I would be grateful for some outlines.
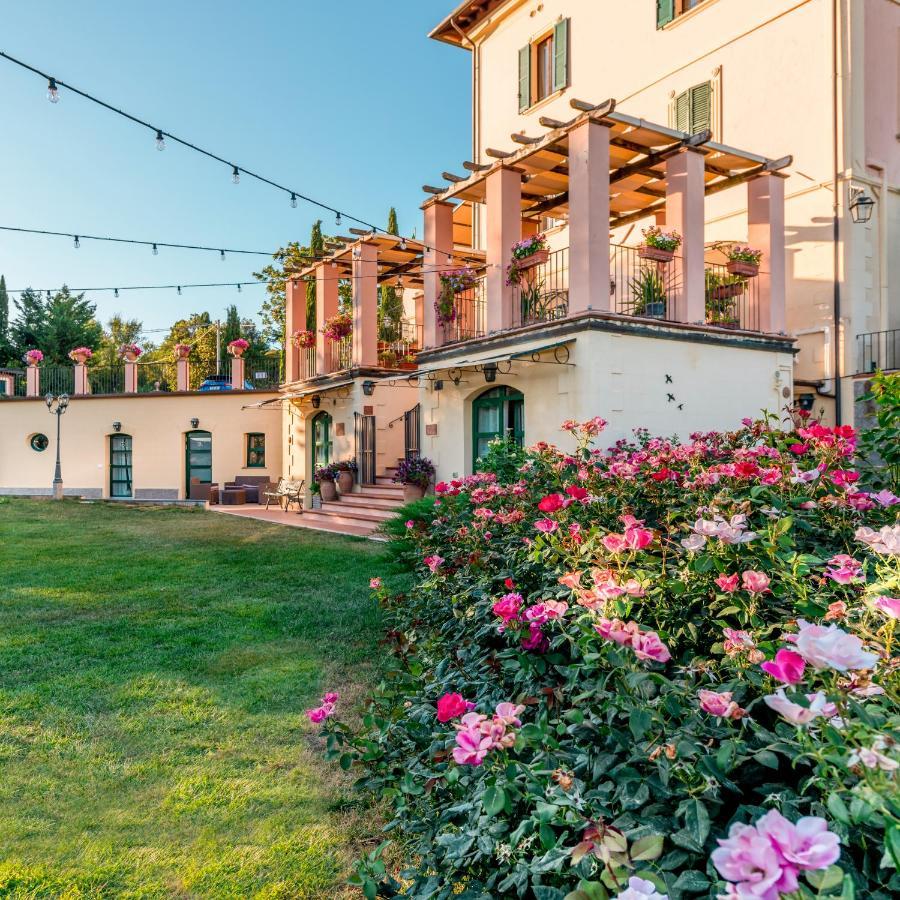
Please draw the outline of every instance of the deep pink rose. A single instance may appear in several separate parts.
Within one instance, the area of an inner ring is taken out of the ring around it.
[[[649,546],[653,539],[653,531],[645,528],[635,527],[630,527],[626,529],[624,536],[625,543],[628,548],[634,550],[641,550]]]
[[[739,581],[739,575],[735,574],[731,575],[721,574],[715,580],[716,585],[723,591],[727,593],[732,593],[737,590]]]
[[[440,697],[437,702],[437,718],[439,722],[444,723],[463,715],[474,708],[474,704],[467,701],[458,693],[447,693]]]
[[[544,497],[538,504],[539,510],[546,513],[551,513],[556,512],[563,508],[566,504],[566,498],[561,494],[555,493]]]
[[[558,529],[558,522],[548,518],[544,518],[535,522],[535,529],[544,533],[552,533]]]
[[[788,649],[780,649],[776,654],[774,660],[762,662],[760,668],[779,681],[793,685],[799,683],[803,678],[806,662],[800,654]]]
[[[505,625],[518,618],[518,614],[523,602],[522,596],[517,593],[510,593],[505,595],[497,602],[493,605],[492,610],[494,614],[501,618]]]
[[[429,568],[432,573],[436,573],[437,571],[445,560],[438,555],[431,555],[425,557],[423,561],[425,565]]]

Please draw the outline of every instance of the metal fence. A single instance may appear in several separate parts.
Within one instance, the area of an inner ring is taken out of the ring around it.
[[[48,393],[57,394],[66,393],[70,395],[74,393],[74,366],[40,366],[39,371],[39,395],[44,395]]]
[[[348,369],[352,367],[352,334],[344,337],[337,341],[328,341],[326,351],[326,358],[328,362],[330,372],[341,371]]]
[[[397,331],[398,337],[394,340],[379,343],[379,362],[383,365],[388,366],[410,364],[415,363],[416,355],[423,345],[423,329],[420,323],[404,320],[398,324]]]
[[[89,392],[94,395],[124,394],[125,386],[125,370],[124,365],[113,365],[111,366],[100,366],[90,367],[87,372]]]
[[[137,389],[139,393],[159,392],[171,392],[177,390],[177,369],[175,363],[152,362],[138,363],[137,370],[138,374],[137,383]]]
[[[23,397],[27,395],[27,377],[24,371],[6,369],[0,376],[0,399],[4,396],[15,397]]]
[[[868,373],[873,373],[879,370],[886,371],[894,370],[900,367],[900,329],[866,333],[857,336],[858,365],[857,374]]]
[[[759,315],[758,304],[759,296],[758,277],[751,277],[729,273],[726,265],[706,263],[705,268],[705,324],[734,329],[759,330]]]
[[[676,299],[680,284],[681,261],[675,258],[670,262],[660,262],[640,257],[638,248],[619,245],[610,245],[610,285],[611,309],[618,314],[651,318],[674,320],[676,313]]]
[[[477,279],[472,287],[455,293],[454,308],[455,315],[453,320],[440,326],[443,330],[445,343],[449,343],[481,337],[486,334],[487,305],[486,296],[486,280],[484,275]]]
[[[245,362],[245,381],[250,383],[254,389],[261,390],[276,389],[282,382],[281,369],[281,356],[265,356],[263,357],[247,358]]]
[[[553,321],[567,317],[569,309],[569,252],[568,247],[549,253],[547,260],[529,267],[521,268],[527,260],[519,262],[520,270],[520,282],[513,286],[513,328],[534,323]]]
[[[315,377],[317,373],[317,369],[316,348],[314,347],[300,348],[299,353],[300,373],[300,380],[306,380]]]

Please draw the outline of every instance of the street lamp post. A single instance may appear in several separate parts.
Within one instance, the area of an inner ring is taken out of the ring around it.
[[[61,416],[65,413],[69,403],[69,397],[66,393],[55,396],[51,393],[47,393],[45,400],[49,412],[57,416],[57,431],[55,471],[53,483],[53,496],[55,500],[63,500],[63,484],[61,472],[60,446],[61,426]]]

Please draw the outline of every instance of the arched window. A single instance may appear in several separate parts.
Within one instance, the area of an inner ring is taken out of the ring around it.
[[[505,386],[499,386],[485,391],[474,400],[472,406],[473,463],[487,452],[489,442],[499,437],[512,436],[520,446],[524,444],[524,396],[519,390]]]
[[[312,430],[313,440],[312,447],[314,468],[326,465],[332,461],[333,446],[332,429],[332,416],[326,412],[320,412],[312,419]]]

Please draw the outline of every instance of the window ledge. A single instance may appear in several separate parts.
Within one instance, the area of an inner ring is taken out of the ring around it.
[[[527,109],[520,112],[521,117],[527,115],[545,106],[554,100],[564,95],[571,87],[567,86],[552,93],[531,105]]]
[[[676,27],[686,21],[690,20],[707,8],[713,5],[718,0],[705,0],[700,5],[686,12],[679,14],[670,22],[658,30],[664,31],[668,31]]]

